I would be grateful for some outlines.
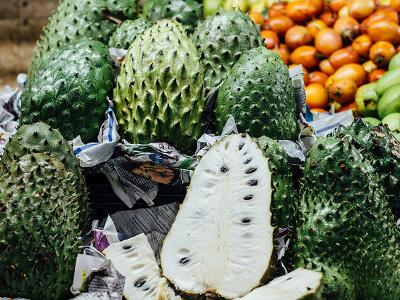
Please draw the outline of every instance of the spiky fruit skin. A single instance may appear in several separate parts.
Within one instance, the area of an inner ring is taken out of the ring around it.
[[[68,171],[76,171],[80,169],[79,163],[73,153],[72,148],[63,137],[58,129],[55,129],[42,122],[38,122],[33,124],[21,126],[7,144],[2,160],[7,158],[8,160],[17,159],[29,153],[39,153],[48,152],[53,156],[60,160],[65,166]]]
[[[73,275],[76,255],[80,252],[78,238],[82,233],[80,229],[81,216],[80,212],[81,204],[79,185],[79,176],[67,171],[62,163],[54,157],[42,153],[40,154],[28,154],[10,163],[0,177],[0,274],[0,294],[33,299],[63,299],[70,286]]]
[[[387,194],[394,214],[396,218],[400,218],[400,197],[399,193],[400,189],[400,143],[387,127],[381,126],[375,126],[375,127],[359,118],[350,127],[340,127],[333,135],[338,138],[345,139],[357,148],[362,149],[364,155],[368,156],[373,166],[376,170],[378,175]]]
[[[183,25],[188,32],[192,32],[196,26],[198,21],[202,16],[202,12],[200,4],[193,0],[147,0],[143,8],[143,16],[152,22],[158,21],[162,19],[171,19],[175,20]]]
[[[22,124],[30,124],[41,120],[53,127],[58,128],[66,139],[70,140],[79,135],[85,143],[95,141],[104,118],[104,114],[108,105],[106,98],[112,91],[114,81],[112,63],[108,53],[108,48],[100,42],[83,38],[54,53],[47,62],[42,64],[34,78],[25,89],[22,96]]]
[[[295,140],[298,134],[297,119],[297,109],[292,82],[289,76],[288,68],[282,61],[276,52],[267,50],[264,46],[249,51],[242,55],[242,56],[232,69],[228,76],[224,81],[219,91],[215,111],[217,129],[221,132],[230,115],[232,114],[238,126],[239,131],[247,133],[256,138],[263,136],[267,136],[273,139],[290,140]]]
[[[324,293],[328,299],[400,299],[400,279],[399,264],[400,252],[399,248],[400,234],[391,211],[386,194],[379,181],[374,169],[362,152],[343,140],[333,138],[319,139],[311,150],[304,171],[304,178],[301,190],[301,198],[299,202],[299,223],[297,227],[297,241],[295,247],[297,265],[322,271],[324,275]]]
[[[271,208],[272,214],[272,224],[274,227],[283,228],[296,225],[294,223],[294,211],[295,203],[293,180],[288,161],[288,156],[283,147],[278,142],[267,137],[262,137],[257,140],[258,146],[263,150],[264,154],[269,160],[269,165],[272,173],[273,199]]]
[[[109,41],[109,47],[117,48],[122,49],[128,49],[138,35],[141,35],[145,30],[151,26],[150,22],[142,18],[134,20],[127,20],[120,25],[111,37]]]
[[[122,65],[117,81],[117,85],[114,91],[114,98],[116,113],[122,134],[131,143],[167,142],[179,149],[184,151],[192,149],[201,134],[203,125],[202,114],[205,104],[203,85],[204,73],[195,46],[187,36],[182,26],[174,20],[163,20],[158,22],[136,39],[130,47]]]
[[[81,202],[81,209],[80,209],[82,229],[86,229],[87,221],[86,223],[85,217],[88,213],[89,209],[87,201],[88,193],[82,170],[77,159],[74,154],[72,148],[63,137],[59,131],[42,122],[38,122],[33,124],[21,126],[10,140],[6,146],[5,151],[0,161],[0,173],[2,173],[13,160],[18,160],[26,154],[41,153],[47,153],[56,158],[62,163],[64,164],[66,170],[75,174],[81,179],[78,182],[78,187],[81,192],[80,200]]]
[[[111,36],[118,26],[106,16],[110,15],[123,20],[127,18],[134,18],[136,11],[136,6],[135,1],[129,0],[68,0],[66,1],[60,1],[59,5],[49,18],[48,23],[44,29],[40,38],[37,44],[29,71],[29,78],[31,81],[36,74],[42,61],[46,61],[55,50],[59,49],[80,38],[85,37],[107,44]]]
[[[243,53],[250,49],[258,47],[262,45],[262,40],[259,29],[252,21],[250,17],[238,11],[219,11],[218,13],[199,24],[194,34],[194,40],[199,50],[200,57],[203,63],[205,71],[205,86],[207,92],[218,86],[227,76],[232,67],[239,59]]]

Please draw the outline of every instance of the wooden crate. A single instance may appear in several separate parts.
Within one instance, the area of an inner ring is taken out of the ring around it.
[[[52,11],[56,8],[58,0],[10,0],[4,1],[2,0],[0,5],[0,83],[6,79],[16,75],[21,72],[27,72],[33,51],[33,49],[41,33],[43,27],[47,22],[48,17]]]

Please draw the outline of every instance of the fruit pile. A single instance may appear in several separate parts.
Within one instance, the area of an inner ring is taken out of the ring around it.
[[[325,12],[323,2],[316,0],[300,1],[272,6],[263,33],[268,47],[279,51],[265,48],[259,28],[248,15],[236,10],[219,10],[215,15],[202,19],[200,4],[193,0],[157,0],[143,2],[106,0],[63,0],[50,18],[38,43],[21,100],[21,125],[6,147],[0,163],[0,296],[29,297],[33,299],[67,299],[82,235],[89,230],[88,192],[82,170],[67,141],[79,135],[84,142],[95,141],[110,99],[119,125],[119,133],[129,143],[167,142],[182,152],[193,153],[198,138],[206,132],[205,119],[219,135],[230,116],[234,117],[239,133],[221,137],[199,160],[185,198],[160,251],[161,272],[145,235],[140,235],[111,245],[103,252],[125,278],[124,295],[126,299],[142,300],[165,299],[202,299],[209,296],[218,299],[254,300],[261,299],[400,299],[400,233],[395,223],[400,216],[400,143],[387,126],[375,126],[360,119],[347,128],[341,127],[328,138],[319,138],[308,154],[304,167],[290,165],[288,154],[278,140],[296,141],[300,132],[294,88],[278,37],[268,26],[275,26],[273,20],[283,19],[292,24],[279,34],[293,51],[289,58],[293,63],[302,63],[311,70],[307,92],[310,105],[310,89],[318,85],[316,101],[324,102],[319,108],[325,108],[329,100],[347,106],[359,86],[366,82],[367,72],[359,62],[366,55],[371,55],[371,63],[386,69],[389,59],[380,43],[396,43],[385,34],[373,34],[377,16],[394,12],[393,8],[369,6],[368,14],[350,4],[339,9],[340,17],[329,26],[322,20],[336,16],[331,7]],[[380,98],[378,104],[395,101],[400,76],[397,55],[384,75],[363,93],[365,108],[371,109],[370,93]],[[282,253],[282,239],[276,242],[276,227],[289,234],[290,240],[284,256],[276,261],[276,252]],[[118,66],[112,63],[107,46],[126,48],[126,54]],[[363,56],[357,46],[364,39],[371,39]],[[366,24],[367,35],[357,36],[361,21]],[[326,58],[320,70],[318,58],[324,51]],[[298,38],[297,33],[305,30],[307,37]],[[346,7],[355,18],[343,15]],[[386,16],[378,22],[391,22],[398,26]],[[326,64],[331,70],[330,78],[324,70]],[[351,48],[340,48],[351,43]]]
[[[391,58],[396,54],[400,39],[400,31],[398,15],[400,8],[400,2],[396,0],[389,1],[361,0],[299,0],[275,4],[270,7],[265,18],[257,11],[249,12],[252,19],[262,27],[262,34],[267,48],[277,50],[284,62],[289,65],[302,64],[306,86],[307,102],[313,112],[325,112],[333,105],[335,111],[356,110],[355,96],[358,88],[364,84],[378,80],[386,71]]]

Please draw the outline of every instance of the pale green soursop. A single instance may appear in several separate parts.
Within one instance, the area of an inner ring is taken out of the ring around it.
[[[184,31],[183,27],[175,21],[169,20],[163,20],[158,22],[136,39],[130,47],[122,65],[114,93],[115,110],[123,137],[132,143],[167,142],[179,149],[184,151],[192,149],[202,132],[203,123],[202,118],[205,102],[203,87],[204,74],[196,48]]]
[[[80,229],[83,216],[89,218],[81,214],[82,196],[85,192],[80,190],[80,176],[67,171],[63,164],[56,158],[47,154],[27,154],[16,160],[12,160],[3,171],[0,176],[0,295],[33,299],[64,299],[69,289],[73,275],[76,256],[80,252],[78,238],[82,233]]]
[[[36,74],[42,61],[46,61],[54,51],[59,49],[80,38],[84,37],[99,41],[105,44],[108,44],[109,39],[118,26],[109,16],[118,18],[122,20],[134,18],[136,13],[136,2],[132,0],[61,0],[59,5],[49,18],[48,23],[44,29],[36,48],[29,71],[29,78],[31,81]]]
[[[193,0],[147,0],[143,8],[143,16],[149,20],[153,22],[158,21],[162,19],[172,19],[177,21],[183,25],[188,32],[192,32],[196,26],[198,21],[202,15],[202,10],[200,4]]]
[[[258,47],[263,44],[259,29],[252,21],[249,16],[237,11],[221,11],[213,16],[208,18],[199,24],[194,34],[194,39],[199,51],[200,56],[205,70],[205,85],[207,92],[218,86],[225,78],[233,66],[239,59],[243,53],[250,49]]]
[[[230,115],[234,117],[240,132],[246,132],[255,137],[267,136],[273,139],[284,140],[295,140],[298,134],[297,117],[297,106],[294,94],[294,90],[287,67],[276,52],[268,50],[264,47],[260,47],[249,51],[242,55],[242,56],[232,69],[228,76],[224,81],[218,93],[215,112],[217,129],[221,132]]]
[[[27,154],[40,153],[46,153],[56,158],[62,163],[64,164],[66,170],[77,176],[77,186],[81,193],[79,197],[81,205],[80,211],[83,229],[87,224],[89,220],[85,220],[89,210],[87,200],[88,194],[85,180],[78,160],[73,153],[72,148],[63,137],[59,131],[42,122],[21,126],[7,144],[3,155],[0,159],[0,174],[11,164],[13,160],[18,160],[23,156]]]
[[[135,20],[128,20],[122,23],[117,29],[111,37],[109,41],[109,47],[123,49],[128,49],[138,35],[141,35],[145,30],[151,26],[151,23],[144,19],[140,18]]]
[[[49,60],[41,65],[33,80],[29,82],[22,96],[22,123],[27,124],[42,121],[53,127],[58,128],[62,134],[68,141],[80,135],[84,142],[96,141],[99,129],[104,119],[104,115],[108,105],[106,97],[111,93],[114,83],[114,74],[111,59],[108,53],[108,48],[100,42],[83,38],[54,53]]]
[[[320,271],[324,274],[324,293],[327,299],[349,300],[356,299],[371,299],[389,300],[400,299],[400,232],[396,225],[396,221],[391,211],[387,195],[379,179],[379,171],[375,170],[362,149],[358,149],[347,141],[331,137],[318,140],[311,150],[306,163],[298,208],[299,220],[297,227],[297,238],[295,249],[297,266]]]

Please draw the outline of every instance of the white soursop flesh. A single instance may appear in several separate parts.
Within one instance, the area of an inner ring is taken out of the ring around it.
[[[236,300],[290,300],[313,299],[322,299],[322,273],[303,269],[298,269],[290,273],[275,279],[267,285],[257,288],[244,297]]]
[[[117,271],[126,278],[124,289],[124,297],[129,300],[176,300],[180,299],[168,285],[167,279],[160,277],[160,270],[153,251],[145,235],[141,234],[130,239],[112,244],[103,251],[107,258],[111,260]]]
[[[249,136],[237,134],[228,136],[217,143],[206,153],[195,170],[185,199],[169,232],[164,241],[161,253],[161,264],[163,275],[181,291],[190,294],[214,293],[229,299],[243,296],[259,285],[269,266],[273,247],[273,229],[271,225],[271,173],[268,166],[268,161],[256,144]]]

